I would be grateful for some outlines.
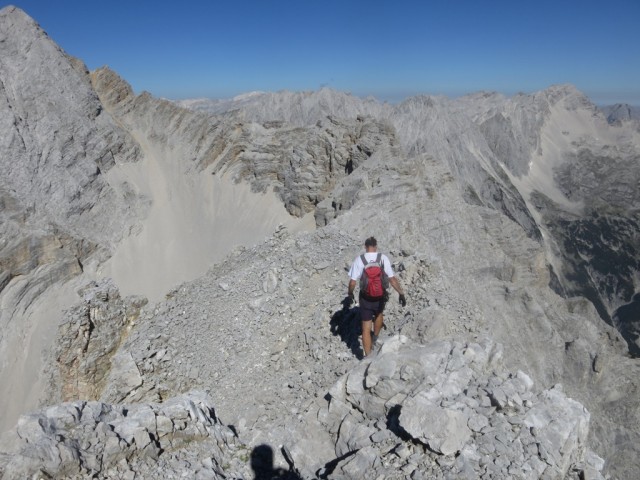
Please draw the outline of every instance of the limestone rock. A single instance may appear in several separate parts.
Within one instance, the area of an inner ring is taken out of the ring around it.
[[[545,243],[550,264],[557,279],[556,290],[564,296],[583,295],[593,302],[602,318],[608,323],[617,322],[635,356],[637,351],[634,320],[617,313],[618,308],[632,304],[633,294],[638,291],[637,272],[637,206],[638,154],[637,123],[616,122],[616,111],[623,118],[637,117],[637,112],[627,106],[618,106],[612,110],[614,127],[607,125],[607,119],[588,98],[571,85],[556,85],[532,95],[517,95],[509,99],[497,93],[482,92],[451,100],[439,97],[415,96],[395,105],[377,103],[372,99],[360,100],[350,95],[325,89],[315,92],[260,93],[224,102],[182,102],[194,109],[219,113],[231,111],[247,120],[291,122],[300,126],[309,125],[329,115],[352,118],[361,115],[387,119],[398,133],[398,142],[409,156],[428,154],[447,164],[467,203],[487,206],[502,212],[522,226],[529,236]],[[339,185],[334,194],[319,205],[316,214],[318,225],[324,225],[343,210],[351,207],[368,183],[353,179]]]
[[[324,199],[338,181],[367,160],[378,149],[395,144],[395,133],[389,125],[381,121],[363,117],[353,120],[331,117],[324,118],[313,125],[298,128],[285,124],[246,122],[227,116],[216,117],[189,111],[165,100],[155,99],[147,94],[133,95],[130,86],[113,71],[105,67],[91,73],[92,83],[108,111],[122,123],[133,129],[144,124],[143,132],[148,142],[161,145],[191,162],[184,165],[184,169],[210,170],[214,174],[231,176],[237,181],[249,181],[255,191],[263,192],[274,189],[291,215],[302,216],[313,211],[316,205]]]
[[[399,425],[414,438],[425,443],[436,452],[446,455],[454,454],[462,449],[470,438],[472,431],[466,426],[469,420],[463,412],[440,407],[420,396],[416,396],[404,402],[402,412],[399,418]]]
[[[118,290],[109,279],[99,283],[88,284],[79,291],[83,301],[69,311],[67,316],[58,328],[58,340],[54,354],[53,364],[48,369],[50,388],[50,401],[54,398],[66,401],[78,399],[97,400],[104,396],[114,402],[123,400],[129,392],[142,384],[137,368],[129,354],[118,354],[118,348],[139,316],[140,310],[146,303],[146,299],[139,297],[121,298]],[[118,393],[109,394],[103,391],[107,385]],[[118,387],[113,386],[114,382],[120,383]]]
[[[329,427],[335,422],[334,417],[342,418],[336,441],[336,455],[343,458],[347,452],[358,451],[354,457],[340,461],[337,468],[348,478],[358,478],[354,465],[368,468],[374,476],[390,476],[393,468],[409,473],[418,470],[433,478],[448,476],[481,478],[485,476],[532,478],[548,477],[561,479],[582,470],[587,458],[587,441],[589,414],[583,406],[565,396],[559,387],[536,394],[529,382],[521,382],[524,372],[508,373],[500,362],[490,362],[490,355],[495,346],[491,342],[462,344],[443,342],[415,345],[399,336],[387,339],[377,355],[366,362],[365,367],[352,370],[332,388],[329,404],[350,405],[351,410],[328,408],[320,419]],[[504,408],[493,407],[483,401],[485,391],[499,386],[510,394]],[[393,383],[394,396],[389,399],[381,385]],[[368,385],[363,389],[349,389],[349,383]],[[387,444],[394,441],[402,443],[390,452]],[[391,434],[386,436],[374,432],[389,429]],[[415,449],[413,441],[419,441],[424,447]],[[382,368],[387,374],[379,375]]]
[[[96,402],[75,401],[22,417],[18,425],[18,438],[5,437],[0,445],[0,473],[3,478],[25,478],[40,475],[50,478],[89,478],[99,471],[103,477],[147,476],[152,472],[161,472],[162,476],[181,475],[187,464],[177,455],[186,448],[191,448],[190,463],[200,477],[214,478],[233,473],[236,467],[241,473],[244,467],[240,459],[242,446],[232,431],[217,420],[209,399],[201,391],[170,399],[162,404],[138,405],[114,405]],[[197,444],[198,452],[192,449]]]

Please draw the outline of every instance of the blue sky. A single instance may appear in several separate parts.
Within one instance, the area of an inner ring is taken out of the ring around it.
[[[146,90],[157,96],[175,99],[200,97],[227,98],[247,91],[314,90],[326,86],[361,96],[372,95],[391,102],[416,94],[440,94],[456,96],[481,90],[499,91],[508,95],[533,92],[558,83],[572,83],[598,104],[625,102],[640,106],[640,0],[462,1],[295,0],[164,1],[16,0],[13,4],[28,12],[66,52],[82,59],[91,70],[107,64],[129,82],[137,93]]]

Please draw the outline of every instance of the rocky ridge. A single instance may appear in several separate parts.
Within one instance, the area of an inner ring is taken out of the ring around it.
[[[352,171],[378,149],[396,144],[395,133],[386,123],[359,116],[354,120],[329,116],[301,128],[279,121],[243,121],[231,115],[217,117],[201,114],[195,114],[168,101],[156,99],[147,94],[134,95],[129,85],[107,67],[92,72],[93,84],[105,107],[123,124],[143,138],[142,142],[158,144],[169,150],[172,156],[187,159],[184,169],[206,170],[215,175],[229,175],[236,181],[248,181],[255,191],[262,192],[274,189],[291,215],[302,216],[313,211],[315,206],[332,190],[336,181]]]
[[[554,288],[564,296],[582,295],[593,302],[603,320],[620,328],[634,356],[638,353],[638,319],[622,319],[617,310],[622,307],[629,308],[637,289],[637,239],[634,234],[637,221],[637,200],[634,195],[638,181],[639,131],[633,122],[615,122],[610,127],[604,114],[585,96],[570,85],[559,85],[530,95],[521,94],[508,98],[496,93],[482,92],[452,100],[443,97],[417,96],[393,105],[358,99],[345,93],[334,92],[333,101],[328,88],[317,92],[258,94],[235,101],[213,103],[217,112],[224,112],[223,107],[246,119],[283,120],[302,125],[336,112],[351,116],[363,114],[386,119],[396,128],[400,145],[410,155],[426,153],[447,163],[467,202],[488,206],[502,212],[520,224],[530,236],[544,242],[554,274]],[[193,107],[204,111],[208,105],[202,100]]]
[[[263,246],[239,250],[210,271],[208,275],[171,293],[166,300],[151,311],[142,313],[113,359],[113,373],[99,400],[106,402],[157,402],[197,388],[210,394],[219,416],[232,425],[245,445],[286,445],[295,464],[310,479],[318,468],[331,469],[339,455],[336,451],[337,439],[318,423],[318,415],[337,375],[348,375],[361,364],[355,312],[344,315],[339,302],[344,291],[346,267],[357,253],[353,248],[369,228],[361,223],[348,235],[347,225],[385,197],[390,209],[374,212],[371,221],[400,227],[387,240],[399,274],[412,304],[405,312],[393,300],[388,308],[386,338],[399,334],[422,344],[438,338],[474,343],[490,337],[510,342],[503,354],[505,363],[530,372],[546,386],[562,382],[567,390],[588,402],[593,433],[588,442],[613,457],[613,438],[620,427],[608,415],[600,391],[618,392],[622,408],[626,381],[618,370],[635,371],[632,364],[616,365],[614,358],[624,348],[613,330],[603,338],[593,311],[584,300],[567,303],[549,291],[540,296],[541,288],[548,282],[547,269],[534,266],[543,256],[539,245],[528,239],[517,225],[477,206],[475,211],[454,198],[460,195],[448,171],[435,161],[426,159],[393,162],[378,153],[359,169],[372,183],[384,185],[364,196],[351,209],[314,234],[290,235],[284,228]],[[430,174],[427,184],[382,180],[424,167]],[[389,217],[401,207],[410,209],[406,218],[431,225],[428,231],[421,223],[397,225]],[[423,452],[412,460],[418,472],[430,465]],[[497,245],[495,231],[484,229],[493,222],[496,231],[511,232]],[[423,209],[421,218],[411,211],[404,195],[417,201],[411,204]],[[512,472],[526,463],[512,458],[499,469],[513,464]],[[260,410],[249,400],[259,390]],[[500,474],[485,465],[477,471]],[[420,243],[413,237],[432,232]],[[489,288],[475,291],[475,281]],[[472,238],[465,230],[484,232]],[[480,263],[476,252],[478,247],[484,252]],[[404,244],[424,246],[416,251]],[[60,336],[74,336],[67,329]],[[544,359],[534,352],[546,351]],[[315,460],[307,458],[314,451]]]
[[[217,118],[196,114],[146,94],[134,95],[129,85],[106,67],[90,74],[82,63],[62,51],[33,20],[16,7],[6,7],[1,12],[2,58],[0,66],[5,119],[1,159],[0,212],[0,284],[4,307],[0,315],[0,356],[5,364],[0,377],[9,386],[11,371],[28,368],[27,363],[39,362],[9,353],[16,341],[33,346],[36,351],[49,348],[47,335],[36,319],[39,299],[50,287],[60,285],[81,275],[98,277],[105,262],[117,252],[123,240],[143,235],[150,216],[163,217],[156,209],[160,203],[144,185],[159,179],[137,179],[129,172],[147,167],[151,160],[163,159],[169,166],[168,183],[181,181],[199,197],[184,205],[175,203],[176,215],[181,215],[180,209],[213,202],[204,177],[229,178],[238,183],[248,181],[256,192],[276,191],[291,214],[301,217],[313,211],[340,178],[359,165],[378,148],[395,144],[394,132],[383,123],[364,118],[349,120],[328,119],[310,128],[296,128],[289,125],[242,123],[231,117]],[[259,224],[254,230],[271,232],[270,218],[256,220],[249,215],[244,223]],[[215,224],[220,207],[212,205],[204,222]],[[176,270],[184,263],[174,250],[160,251],[170,260],[175,256]],[[149,235],[161,234],[167,237],[172,225],[165,222]],[[201,192],[190,187],[195,181],[205,185]],[[215,239],[204,238],[200,252]],[[176,193],[171,191],[159,193],[166,198]],[[190,263],[208,263],[208,258]],[[122,263],[130,263],[125,254]]]

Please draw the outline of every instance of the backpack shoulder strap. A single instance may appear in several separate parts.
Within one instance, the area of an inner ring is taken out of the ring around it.
[[[366,259],[365,254],[361,254],[360,257],[363,264],[363,266],[367,267],[366,266],[368,263]]]
[[[378,252],[380,253],[377,253],[376,262],[380,265],[382,266],[382,253]]]

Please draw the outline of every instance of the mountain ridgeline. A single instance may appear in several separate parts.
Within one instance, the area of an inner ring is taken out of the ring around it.
[[[541,242],[546,247],[553,280],[550,286],[563,296],[581,295],[593,302],[604,321],[615,324],[627,341],[632,355],[640,356],[640,318],[618,313],[619,308],[627,308],[638,291],[640,247],[638,235],[640,180],[638,138],[640,123],[633,107],[622,105],[599,109],[573,86],[555,86],[539,93],[508,98],[494,93],[478,93],[453,100],[441,97],[414,97],[396,105],[383,104],[371,99],[364,100],[324,88],[317,92],[254,93],[231,100],[186,100],[178,103],[198,111],[230,112],[242,119],[259,122],[279,120],[299,125],[312,124],[328,116],[347,117],[366,115],[390,122],[408,154],[428,153],[446,162],[460,187],[466,201],[496,209],[521,225],[529,237]]]
[[[632,107],[598,108],[570,84],[510,97],[484,91],[458,98],[415,96],[393,105],[328,89],[311,92],[249,93],[233,99],[169,101],[137,93],[108,66],[92,71],[58,47],[26,12],[11,6],[0,9],[0,382],[5,386],[1,398],[0,478],[95,478],[362,478],[364,472],[375,478],[637,478],[640,429],[637,420],[640,343],[639,290],[640,125]],[[362,358],[357,308],[343,309],[349,266],[371,234],[389,255],[409,301],[403,309],[393,296],[385,311],[385,327],[372,357]]]

